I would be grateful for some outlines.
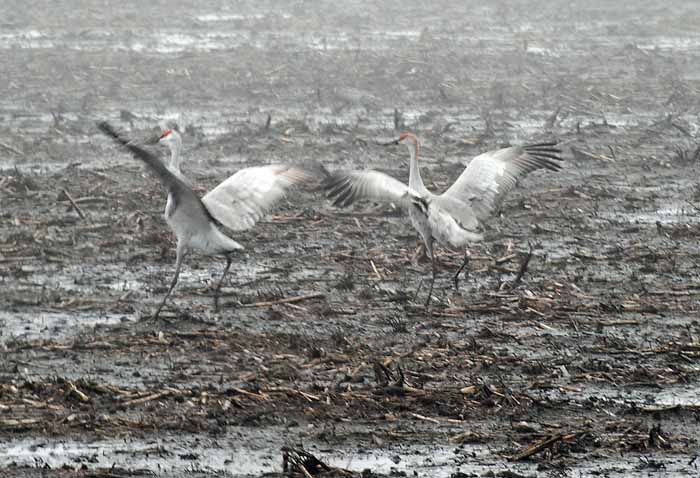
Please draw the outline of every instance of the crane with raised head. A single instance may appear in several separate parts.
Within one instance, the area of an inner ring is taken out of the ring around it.
[[[370,170],[358,171],[339,171],[331,173],[324,186],[334,205],[344,207],[361,198],[366,198],[399,204],[407,211],[412,224],[422,237],[426,252],[432,263],[432,275],[427,302],[430,303],[436,274],[436,260],[433,248],[434,242],[455,248],[465,248],[464,260],[454,277],[455,289],[458,289],[459,275],[468,263],[469,257],[468,245],[483,240],[483,223],[495,212],[504,196],[516,186],[519,179],[536,169],[561,170],[561,152],[556,143],[551,142],[509,147],[487,152],[474,157],[454,183],[442,194],[434,194],[425,187],[418,166],[420,147],[417,137],[411,133],[402,133],[399,138],[382,145],[406,144],[410,154],[410,165],[408,185],[382,172]]]
[[[168,191],[168,196],[164,215],[166,221],[177,237],[175,272],[167,292],[160,303],[153,317],[157,318],[177,283],[183,260],[192,248],[209,254],[222,255],[226,258],[226,266],[215,290],[214,300],[215,308],[218,312],[218,300],[222,284],[231,266],[234,252],[244,247],[223,232],[221,226],[236,231],[242,231],[250,228],[268,212],[286,193],[292,186],[317,179],[317,174],[309,169],[293,165],[275,164],[245,168],[235,173],[201,198],[193,191],[180,169],[181,136],[177,131],[166,129],[160,137],[160,143],[168,146],[172,152],[168,167],[153,153],[130,141],[107,122],[99,122],[98,126],[100,130],[129,151],[155,174]]]

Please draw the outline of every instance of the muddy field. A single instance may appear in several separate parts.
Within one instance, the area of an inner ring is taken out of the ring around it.
[[[553,476],[697,475],[700,425],[700,202],[697,112],[700,106],[700,12],[694,2],[591,1],[586,8],[565,2],[382,2],[237,2],[155,1],[112,6],[96,0],[36,2],[5,0],[0,8],[0,466],[2,477],[282,476],[283,456],[296,475],[336,476],[508,477]],[[567,164],[563,172],[532,174],[506,200],[485,241],[473,247],[468,276],[456,293],[451,280],[464,252],[438,247],[440,272],[431,307],[424,308],[429,262],[412,262],[418,239],[407,219],[392,207],[366,202],[341,211],[330,206],[319,191],[296,191],[253,230],[233,236],[245,246],[224,286],[222,311],[214,313],[213,288],[224,267],[223,259],[191,254],[162,321],[147,320],[165,291],[174,268],[174,238],[162,217],[166,194],[141,165],[98,134],[94,121],[107,119],[140,139],[175,121],[184,132],[186,172],[202,193],[245,165],[315,160],[332,169],[373,167],[407,179],[407,151],[375,145],[408,129],[424,142],[423,175],[429,188],[442,191],[460,174],[464,160],[498,146],[555,139],[562,143]],[[305,450],[331,468],[322,472],[298,454]],[[522,281],[514,279],[529,248],[534,253]]]

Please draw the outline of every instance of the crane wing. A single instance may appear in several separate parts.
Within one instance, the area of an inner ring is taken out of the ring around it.
[[[251,167],[240,170],[221,183],[203,197],[202,201],[213,217],[228,228],[239,231],[248,229],[268,213],[275,203],[282,199],[290,188],[297,184],[315,179],[316,175],[300,167],[280,164],[274,164],[265,166]]]
[[[400,204],[404,207],[409,206],[411,197],[418,198],[419,194],[410,189],[407,185],[396,179],[379,171],[369,170],[365,171],[335,172],[323,183],[328,197],[335,206],[345,207],[362,198],[379,200],[385,202],[391,202]]]
[[[447,209],[458,218],[462,219],[461,215],[470,214],[464,218],[465,222],[473,222],[475,214],[477,219],[483,220],[493,213],[507,193],[515,187],[519,179],[531,172],[540,169],[547,169],[553,171],[561,170],[561,150],[556,147],[556,143],[541,143],[531,145],[510,147],[487,152],[473,158],[464,171],[449,189],[435,199],[441,206]],[[468,205],[468,209],[456,210],[450,206],[459,203]]]
[[[98,128],[106,135],[131,152],[133,156],[145,163],[146,165],[170,191],[174,191],[183,197],[190,196],[197,202],[199,201],[196,195],[189,186],[169,170],[157,156],[149,151],[131,142],[106,121],[98,122]]]

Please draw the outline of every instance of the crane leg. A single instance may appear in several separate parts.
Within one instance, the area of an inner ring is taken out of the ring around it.
[[[161,311],[174,288],[177,283],[179,275],[181,268],[182,262],[187,252],[186,247],[182,246],[179,243],[176,252],[176,264],[175,273],[172,280],[169,288],[153,316],[153,319],[157,319]]]
[[[525,258],[521,264],[518,272],[516,277],[511,286],[513,288],[517,286],[521,281],[523,277],[526,272],[533,255],[533,251],[530,243],[528,253]]]
[[[426,249],[425,245],[422,241],[416,248],[411,258],[411,262],[415,265],[416,265],[425,257],[427,257]]]
[[[433,288],[436,276],[437,271],[436,268],[436,259],[434,254],[431,254],[432,270],[432,275],[428,292],[428,294],[425,307],[426,306],[427,308],[430,304],[432,297]]]
[[[455,291],[459,291],[459,276],[460,274],[465,268],[468,264],[470,259],[470,254],[468,250],[466,250],[465,253],[464,259],[462,264],[456,273],[454,277],[454,281]],[[467,272],[469,271],[465,272],[465,278],[468,273]]]
[[[226,255],[227,263],[222,276],[215,290],[214,302],[215,310],[217,313],[219,309],[219,297],[221,288],[224,280],[229,270],[232,263],[232,258],[230,255]]]

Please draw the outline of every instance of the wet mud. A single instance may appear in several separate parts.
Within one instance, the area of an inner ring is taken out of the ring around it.
[[[624,476],[660,472],[672,477],[697,474],[700,373],[700,199],[696,113],[700,96],[700,14],[692,1],[665,8],[653,2],[589,2],[587,8],[563,2],[437,2],[360,2],[280,5],[275,2],[163,2],[105,10],[100,2],[86,1],[80,13],[60,0],[31,11],[10,0],[2,13],[0,111],[0,475],[30,477],[95,476],[282,476],[284,466],[301,477],[302,449],[328,466],[311,470],[321,476]],[[373,167],[407,179],[407,151],[376,145],[405,129],[415,132],[423,143],[422,174],[428,187],[441,192],[459,175],[466,159],[502,145],[558,139],[565,150],[566,166],[560,173],[532,173],[505,201],[484,242],[473,246],[467,274],[455,292],[452,278],[464,254],[438,246],[439,274],[430,308],[424,306],[430,263],[413,259],[419,238],[396,208],[367,202],[342,211],[329,205],[320,191],[296,191],[252,230],[233,235],[246,249],[237,256],[223,291],[221,312],[213,311],[213,290],[226,262],[219,258],[190,254],[162,321],[147,320],[168,286],[174,266],[174,239],[162,217],[166,194],[141,165],[100,136],[93,122],[107,118],[136,138],[147,138],[169,121],[183,129],[185,171],[202,194],[242,166],[315,160],[329,169]],[[514,280],[529,250],[533,254],[521,281]]]

